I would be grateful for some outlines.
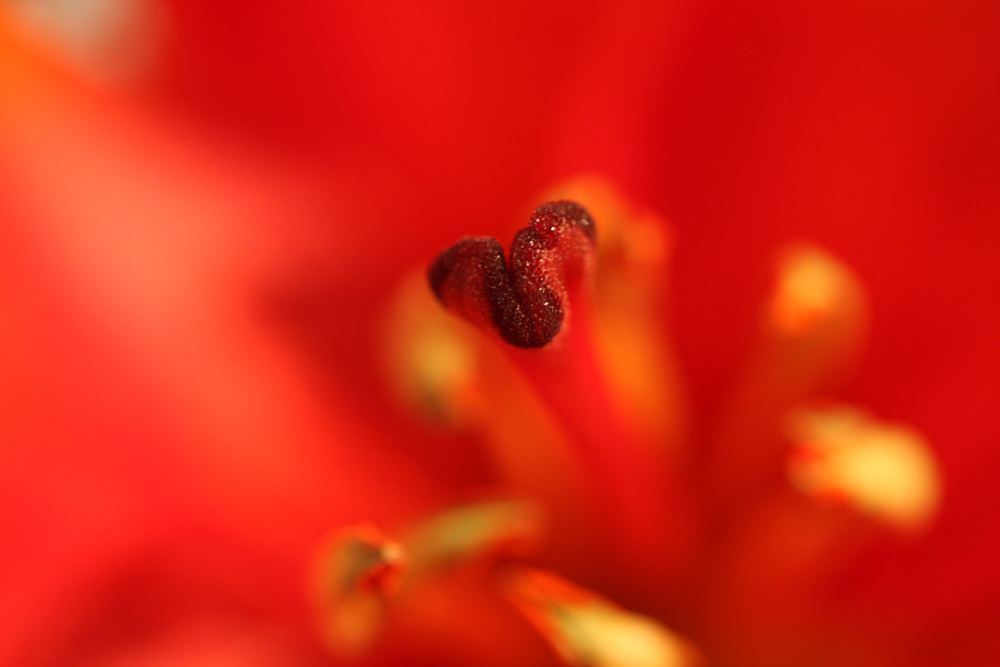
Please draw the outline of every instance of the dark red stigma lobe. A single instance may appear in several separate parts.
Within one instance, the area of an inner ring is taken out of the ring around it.
[[[508,261],[499,242],[489,237],[466,238],[440,254],[427,273],[435,294],[445,307],[481,327],[495,331],[507,342],[518,347],[537,348],[545,346],[558,334],[564,322],[569,300],[568,284],[582,274],[592,255],[596,239],[596,228],[588,211],[574,201],[558,201],[542,205],[533,212],[529,225],[515,235]]]

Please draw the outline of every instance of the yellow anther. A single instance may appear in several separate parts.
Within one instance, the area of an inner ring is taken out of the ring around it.
[[[314,578],[313,596],[318,611],[324,637],[331,650],[342,657],[356,657],[370,647],[382,628],[386,611],[386,600],[399,589],[402,576],[407,564],[407,558],[402,545],[388,539],[372,526],[364,525],[351,528],[333,537],[321,551]]]
[[[939,506],[942,490],[938,468],[929,446],[921,435],[909,427],[878,421],[860,410],[844,406],[822,409],[798,409],[791,414],[788,423],[789,434],[796,445],[789,458],[789,474],[793,485],[807,495],[820,499],[845,502],[858,511],[907,532],[919,531],[929,523]]]
[[[465,401],[478,366],[478,340],[467,325],[445,311],[435,299],[427,285],[426,276],[421,272],[403,284],[389,316],[386,345],[387,365],[393,386],[404,402],[428,418],[450,427],[464,426],[469,418]]]
[[[630,612],[591,592],[575,585],[553,574],[528,568],[520,568],[510,572],[503,582],[509,599],[540,632],[566,664],[583,667],[684,667],[704,664],[700,653],[686,640],[651,618]]]
[[[414,569],[421,572],[451,568],[465,564],[492,560],[499,557],[528,555],[538,547],[546,530],[541,511],[535,504],[514,500],[498,500],[455,508],[429,519],[412,532],[407,542]]]
[[[800,246],[789,249],[781,262],[778,274],[778,281],[767,311],[767,324],[777,332],[791,336],[799,336],[809,331],[818,323],[834,314],[845,300],[860,290],[855,278],[845,266],[822,250],[811,246]]]

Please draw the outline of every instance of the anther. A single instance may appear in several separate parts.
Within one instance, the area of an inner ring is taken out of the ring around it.
[[[937,511],[941,495],[940,473],[929,446],[921,435],[909,427],[879,421],[860,410],[845,405],[825,408],[801,408],[793,412],[788,419],[787,430],[795,446],[789,455],[788,470],[792,484],[806,495],[821,501],[844,504],[903,532],[916,532],[926,527]]]
[[[482,563],[489,567],[499,559],[507,557],[526,556],[537,550],[546,531],[541,509],[529,502],[516,500],[497,500],[457,507],[430,518],[413,530],[407,542],[416,576]]]
[[[567,665],[586,667],[691,667],[704,664],[701,654],[691,643],[651,618],[627,611],[591,591],[582,588],[554,574],[525,567],[511,569],[502,582],[506,595],[511,602],[540,633]]]
[[[343,656],[355,656],[367,650],[377,637],[384,623],[387,599],[398,591],[408,560],[402,545],[387,538],[373,526],[362,525],[345,530],[334,537],[320,555],[313,590],[325,639],[333,652]]]

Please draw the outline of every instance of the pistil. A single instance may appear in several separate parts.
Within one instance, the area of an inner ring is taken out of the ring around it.
[[[593,317],[589,302],[597,233],[589,212],[577,203],[562,201],[540,206],[532,216],[530,225],[516,234],[507,262],[498,243],[490,238],[465,239],[441,254],[428,273],[432,289],[448,309],[510,344],[501,348],[570,435],[593,488],[602,502],[600,524],[611,530],[616,554],[627,553],[636,565],[661,573],[677,563],[677,547],[686,540],[686,517],[677,493],[678,482],[670,478],[664,457],[645,439],[642,429],[625,419],[614,399],[594,341]]]

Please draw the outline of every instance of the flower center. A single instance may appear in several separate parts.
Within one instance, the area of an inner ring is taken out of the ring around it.
[[[403,585],[391,601],[377,586],[379,628],[385,619],[444,619],[447,599],[461,600],[462,614],[475,604],[500,628],[514,608],[567,665],[676,666],[699,664],[702,655],[657,617],[694,639],[712,664],[813,664],[836,636],[844,646],[863,647],[864,626],[824,611],[818,591],[853,558],[890,531],[914,536],[930,524],[941,498],[940,477],[929,446],[912,430],[879,421],[855,409],[816,402],[836,389],[858,356],[867,326],[867,301],[861,282],[847,266],[818,247],[798,243],[782,253],[771,293],[764,301],[758,348],[717,419],[701,434],[692,432],[685,393],[662,314],[670,239],[662,220],[629,204],[603,180],[584,177],[555,189],[513,240],[509,257],[492,237],[465,238],[439,255],[427,274],[407,280],[390,315],[386,339],[387,365],[402,401],[442,428],[475,436],[495,462],[498,496],[517,500],[493,501],[447,511],[410,530],[401,542],[410,562]],[[351,604],[349,596],[328,596],[320,616],[335,617]],[[562,575],[620,599],[646,614],[628,612]],[[384,567],[380,560],[355,555],[361,567]],[[347,541],[323,557],[342,559]]]

